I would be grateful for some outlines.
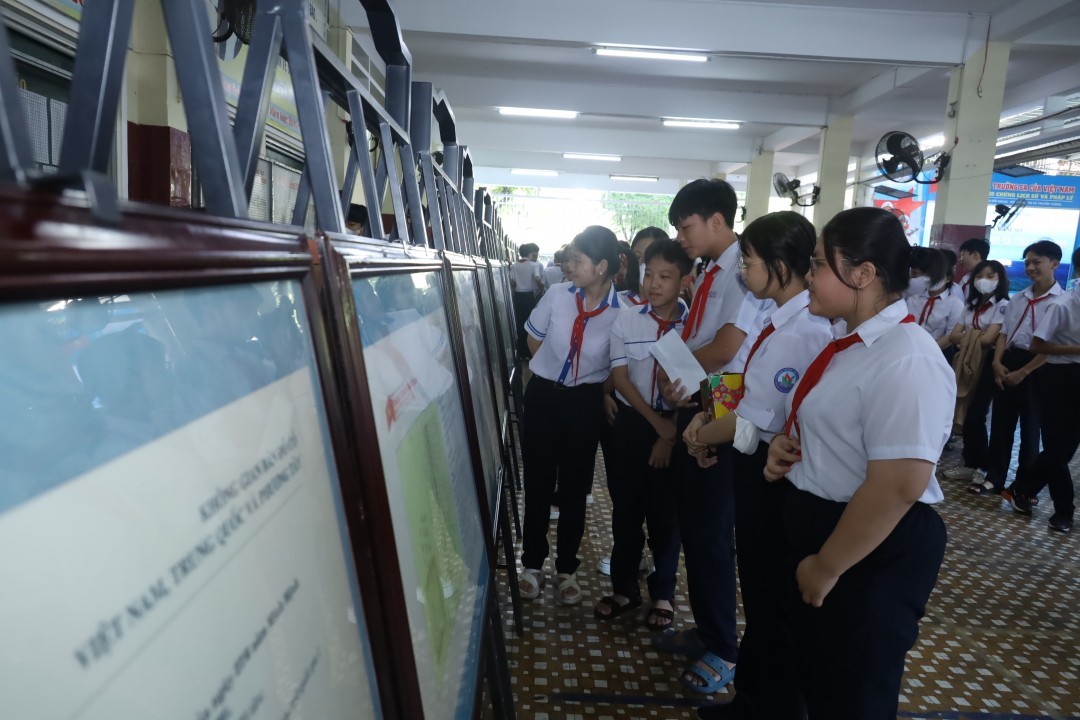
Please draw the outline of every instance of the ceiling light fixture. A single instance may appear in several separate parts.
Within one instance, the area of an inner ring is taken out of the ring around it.
[[[529,176],[533,176],[554,177],[560,174],[556,171],[552,170],[534,169],[523,169],[515,168],[510,170],[512,175]]]
[[[654,176],[617,175],[609,175],[609,179],[616,181],[647,182],[649,183],[658,182],[659,178]]]
[[[740,128],[740,124],[736,122],[717,120],[682,118],[664,118],[663,125],[667,127],[711,129],[722,130],[736,130]]]
[[[625,48],[597,47],[592,51],[598,56],[627,58],[661,60],[704,63],[709,61],[709,56],[698,53],[674,52],[668,51],[646,50]]]
[[[1036,145],[1022,148],[1002,153],[996,154],[994,159],[1000,159],[1023,153],[1031,152],[1040,150],[1057,145],[1062,145],[1075,142],[1080,141],[1080,135],[1079,135],[1057,140],[1057,139]]]
[[[526,108],[514,107],[499,107],[498,110],[501,115],[511,116],[530,117],[564,119],[574,119],[580,114],[576,111],[549,109]]]
[[[602,161],[609,162],[620,162],[622,158],[617,155],[594,154],[567,152],[562,155],[563,159],[576,160]]]

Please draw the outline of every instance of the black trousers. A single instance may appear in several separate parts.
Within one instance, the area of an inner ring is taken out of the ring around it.
[[[786,479],[770,483],[763,476],[769,446],[762,442],[754,454],[733,453],[735,504],[735,531],[738,569],[745,621],[745,625],[738,651],[739,659],[734,684],[741,717],[765,720],[800,720],[805,717],[806,710],[797,678],[789,596],[792,582],[788,549],[783,526],[784,505],[794,489]]]
[[[987,478],[999,490],[1005,486],[1011,459],[1016,426],[1019,419],[1021,443],[1014,482],[1023,482],[1039,453],[1039,420],[1038,405],[1031,390],[1037,375],[1033,374],[1019,385],[996,390],[993,399],[988,455],[989,459]],[[1034,357],[1030,352],[1017,348],[1009,348],[1003,355],[1002,364],[1011,371],[1023,367]]]
[[[580,563],[577,555],[584,531],[587,492],[591,486],[600,430],[604,421],[602,407],[602,384],[591,384],[568,388],[534,375],[526,388],[522,447],[523,451],[525,503],[522,562],[525,568],[541,569],[549,553],[548,534],[550,510],[558,480],[560,517],[558,522],[556,569],[558,573],[574,573]]]
[[[837,524],[847,504],[824,500],[805,491],[792,491],[785,506],[784,525],[792,552],[790,569],[793,588],[789,596],[793,605],[795,656],[801,685],[807,706],[809,720],[896,720],[905,656],[917,640],[918,624],[936,580],[944,554],[947,533],[943,522],[931,506],[916,502],[889,536],[875,550],[841,576],[819,609],[803,603],[793,580],[797,563],[807,556],[818,552]]]
[[[962,431],[963,444],[962,455],[965,466],[985,471],[990,467],[989,438],[987,428],[987,417],[997,388],[995,383],[991,357],[985,357],[979,377],[972,391],[972,398],[967,410]],[[991,355],[993,351],[988,349],[987,354]]]
[[[1080,445],[1080,363],[1064,364],[1045,364],[1034,377],[1037,381],[1033,388],[1040,414],[1040,424],[1043,447],[1031,470],[1023,480],[1018,479],[1013,488],[1030,497],[1037,495],[1044,487],[1048,486],[1056,514],[1062,514],[1071,517],[1075,511],[1074,490],[1069,464]]]
[[[648,539],[656,569],[647,579],[649,594],[652,600],[674,600],[680,546],[677,497],[673,485],[674,473],[672,467],[657,469],[648,465],[652,449],[658,436],[647,420],[630,406],[620,403],[613,428],[608,469],[608,483],[613,505],[612,526],[614,545],[611,561],[611,574],[614,593],[633,599],[639,598],[638,570],[641,554],[645,541],[642,524],[647,523]],[[686,453],[684,445],[677,442],[671,453]]]
[[[525,324],[537,302],[534,292],[522,292],[514,291],[513,296],[513,308],[517,330],[517,350],[519,358],[532,358],[527,343],[527,334],[525,330]]]
[[[682,540],[689,598],[699,634],[707,649],[728,662],[735,663],[738,657],[738,644],[736,628],[736,577],[734,535],[734,494],[732,486],[732,449],[730,445],[720,445],[716,451],[718,463],[707,469],[700,468],[695,460],[686,453],[680,453],[678,479],[679,524]],[[695,410],[683,410],[678,414],[680,434],[693,417]]]

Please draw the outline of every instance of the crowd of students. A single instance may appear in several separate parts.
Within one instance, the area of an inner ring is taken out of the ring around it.
[[[698,709],[705,718],[895,718],[904,663],[944,556],[947,529],[932,507],[943,500],[935,466],[955,427],[963,436],[966,469],[949,470],[946,477],[971,477],[974,493],[1002,490],[1016,422],[1022,423],[1021,467],[1005,495],[1019,512],[1027,512],[1045,484],[1056,507],[1050,528],[1068,532],[1072,522],[1072,484],[1067,465],[1080,443],[1080,315],[1076,290],[1063,295],[1053,278],[1062,251],[1048,240],[1033,244],[1023,256],[1032,285],[1010,301],[1005,270],[981,239],[960,247],[965,278],[951,283],[953,259],[938,250],[911,247],[896,216],[875,207],[839,212],[819,233],[797,212],[775,212],[751,222],[739,237],[733,229],[737,203],[733,188],[721,180],[697,180],[680,189],[668,212],[678,240],[650,227],[627,246],[605,227],[588,226],[559,256],[566,283],[551,284],[523,321],[531,375],[524,394],[523,443],[525,497],[521,592],[528,599],[543,598],[551,505],[558,504],[555,599],[570,606],[582,600],[578,558],[597,447],[603,445],[612,505],[611,591],[592,610],[599,619],[618,618],[644,605],[638,572],[647,535],[655,567],[646,579],[650,604],[644,618],[657,648],[689,659],[681,683],[709,695],[734,682],[735,700]],[[677,332],[706,373],[741,373],[744,392],[734,413],[707,421],[698,393],[658,365],[651,347],[669,332]],[[677,631],[673,604],[681,547],[694,626]],[[736,631],[736,571],[739,578],[746,624],[740,641]]]

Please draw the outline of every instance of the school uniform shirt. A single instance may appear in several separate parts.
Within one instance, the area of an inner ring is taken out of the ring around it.
[[[603,311],[585,321],[583,340],[577,362],[576,376],[570,352],[572,331],[578,314],[576,297],[581,297],[584,303],[584,291],[569,283],[562,283],[552,287],[539,301],[525,324],[526,332],[543,343],[528,365],[533,373],[548,380],[570,386],[604,382],[610,374],[610,341],[612,324],[621,313],[621,302],[613,285],[598,307],[604,306]]]
[[[1055,282],[1050,291],[1035,299],[1031,285],[1012,297],[1006,310],[1001,330],[1007,339],[1006,348],[1017,347],[1025,350],[1029,349],[1032,336],[1049,306],[1064,290]]]
[[[975,307],[965,306],[962,322],[965,329],[970,329],[974,328],[984,330],[995,324],[1003,324],[1009,301],[1005,299],[999,300],[992,297],[990,300]]]
[[[847,502],[866,480],[869,460],[920,459],[936,464],[951,433],[956,392],[955,374],[935,342],[915,323],[902,323],[909,310],[901,299],[855,328],[862,341],[835,355],[819,381],[804,398],[797,414],[802,457],[786,475],[795,486],[830,501]],[[918,501],[930,504],[940,502],[944,498],[933,472],[929,484]],[[787,409],[789,413],[794,392],[788,395]]]
[[[564,273],[561,267],[557,265],[550,265],[544,269],[546,285],[550,287],[563,282]]]
[[[1061,294],[1044,312],[1033,335],[1046,342],[1065,345],[1080,345],[1080,290],[1075,289]],[[1047,364],[1080,364],[1080,355],[1047,355]]]
[[[634,312],[649,304],[647,300],[641,297],[640,295],[629,290],[619,291],[620,300],[624,310]]]
[[[966,303],[968,292],[972,278],[971,273],[967,273],[959,282],[953,282],[950,287],[949,292],[952,295],[958,298],[962,303]]]
[[[726,371],[733,372],[742,372],[751,349],[768,321],[768,315],[776,309],[775,302],[770,299],[758,300],[752,293],[747,291],[744,296],[743,302],[739,314],[734,323],[735,327],[747,334],[728,367]]]
[[[948,334],[963,320],[964,306],[962,302],[947,292],[943,292],[934,298],[929,297],[929,293],[925,292],[908,298],[906,302],[910,313],[914,316],[917,324],[921,326],[936,340]]]
[[[731,246],[704,268],[695,281],[694,295],[695,301],[710,272],[713,279],[706,298],[700,299],[705,302],[699,323],[685,331],[684,340],[691,351],[697,350],[711,342],[721,328],[728,324],[737,324],[744,311],[743,302],[747,293],[738,278],[739,272],[737,265],[740,254],[737,243],[733,242]],[[738,353],[732,361],[718,370],[740,372],[742,367]],[[693,322],[694,308],[692,303],[688,323]]]
[[[828,320],[809,314],[809,291],[804,291],[780,307],[773,306],[761,315],[764,328],[772,324],[773,330],[758,346],[745,369],[744,382],[744,396],[735,410],[740,420],[751,422],[758,429],[757,438],[769,443],[775,435],[782,431],[787,418],[786,410],[788,397],[808,366],[832,339],[832,327]],[[756,450],[757,444],[752,442],[751,447]]]
[[[671,409],[662,397],[656,383],[656,361],[649,351],[662,334],[661,327],[654,316],[651,303],[640,307],[625,308],[612,325],[610,348],[611,368],[627,366],[630,380],[641,395],[654,409],[661,410]],[[681,332],[688,314],[688,307],[679,299],[679,315],[667,332]],[[629,406],[629,401],[616,389],[616,398]]]
[[[524,259],[520,259],[511,265],[511,276],[514,281],[514,288],[516,292],[532,292],[537,287],[534,278],[542,278],[541,269],[540,265],[529,260]]]

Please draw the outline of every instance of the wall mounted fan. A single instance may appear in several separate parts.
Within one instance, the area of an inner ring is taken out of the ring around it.
[[[922,184],[931,184],[939,182],[942,178],[951,158],[947,152],[939,152],[926,159],[917,140],[910,134],[898,131],[892,131],[884,135],[879,141],[876,148],[876,158],[877,166],[882,175],[897,183],[915,182]],[[932,179],[926,180],[919,178],[922,171],[928,166],[936,169]]]
[[[778,172],[773,175],[773,187],[778,196],[790,199],[792,205],[804,207],[812,206],[817,203],[820,193],[820,188],[815,184],[809,193],[800,193],[801,183],[798,179],[790,179],[783,173]]]
[[[995,205],[996,216],[992,222],[991,227],[995,229],[1004,230],[1008,229],[1018,214],[1027,206],[1028,202],[1026,199],[1020,199],[1011,206],[1000,204]]]

